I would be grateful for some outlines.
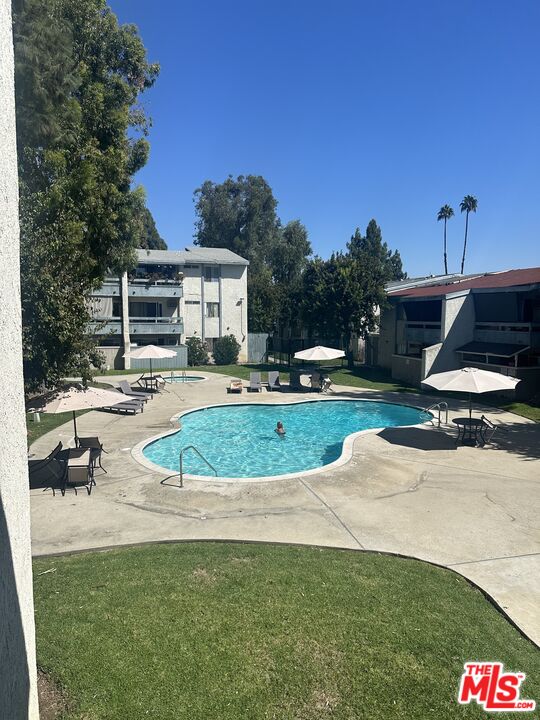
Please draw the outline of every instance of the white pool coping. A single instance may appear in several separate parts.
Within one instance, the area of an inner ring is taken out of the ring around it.
[[[331,463],[302,471],[277,475],[250,477],[228,477],[195,475],[184,473],[184,479],[215,483],[261,483],[281,480],[298,479],[310,476],[338,468],[348,463],[353,456],[354,442],[361,436],[381,432],[385,427],[362,430],[349,434],[344,438],[341,456]],[[287,401],[274,404],[261,402],[239,403],[216,403],[185,410],[172,416],[170,422],[179,422],[182,416],[205,409],[229,406],[232,407],[258,405],[268,407],[275,407],[281,404],[285,405],[304,404],[310,402],[344,401],[349,402],[376,402],[389,405],[398,405],[402,407],[409,407],[426,413],[434,417],[432,413],[419,406],[377,399],[373,399],[318,397]],[[131,455],[137,462],[154,472],[170,476],[173,469],[157,465],[148,459],[143,453],[143,449],[148,445],[160,439],[180,432],[181,426],[145,439],[132,448]],[[413,425],[389,426],[395,428],[400,427],[421,428],[427,425],[431,420],[427,420],[422,423]]]

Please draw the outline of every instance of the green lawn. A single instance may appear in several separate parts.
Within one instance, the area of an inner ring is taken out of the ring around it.
[[[65,720],[137,720],[148,717],[158,720],[392,720],[486,718],[478,705],[458,706],[456,696],[463,663],[468,660],[501,660],[510,669],[528,674],[521,696],[540,699],[540,652],[514,629],[480,593],[455,574],[420,562],[377,555],[320,549],[233,544],[193,543],[150,546],[58,558],[39,559],[34,562],[38,663],[60,685],[71,702]]]

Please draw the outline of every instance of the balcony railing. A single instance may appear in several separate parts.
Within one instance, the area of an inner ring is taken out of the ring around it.
[[[434,322],[406,322],[406,341],[411,342],[424,344],[433,344],[441,341],[441,324]]]
[[[182,317],[129,317],[129,332],[135,334],[182,334],[184,326]],[[104,335],[117,334],[121,332],[121,319],[118,317],[94,317],[90,327],[90,332],[97,335]]]
[[[475,326],[474,340],[481,342],[492,342],[518,344],[526,346],[540,347],[540,325],[536,323],[500,322],[477,322]]]

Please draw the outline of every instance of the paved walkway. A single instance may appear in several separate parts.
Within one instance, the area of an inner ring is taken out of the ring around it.
[[[170,385],[169,390],[149,402],[144,413],[129,417],[91,411],[77,422],[80,435],[99,435],[109,453],[102,459],[109,474],[96,474],[97,486],[89,498],[84,490],[63,496],[37,490],[31,491],[33,550],[36,555],[149,541],[212,538],[288,542],[387,551],[409,555],[453,568],[485,589],[531,638],[540,644],[540,426],[515,415],[485,407],[486,414],[508,425],[509,432],[498,436],[495,446],[482,448],[458,447],[453,443],[454,430],[430,428],[392,428],[356,439],[353,458],[347,465],[301,479],[226,484],[213,481],[186,481],[184,489],[177,488],[178,478],[155,474],[131,457],[131,448],[141,441],[171,428],[169,417],[185,409],[219,402],[285,402],[303,397],[293,393],[225,394],[230,378],[211,374],[208,382]],[[415,404],[417,397],[340,387],[335,395]],[[72,438],[72,425],[68,423],[36,441],[31,450],[37,458],[46,455],[60,438],[66,443]],[[450,417],[465,413],[465,406],[451,402]],[[422,405],[431,399],[422,397]]]

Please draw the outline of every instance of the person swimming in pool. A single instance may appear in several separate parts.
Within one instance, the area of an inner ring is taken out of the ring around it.
[[[285,436],[286,432],[284,428],[282,421],[278,421],[275,430],[276,433],[282,438]]]

